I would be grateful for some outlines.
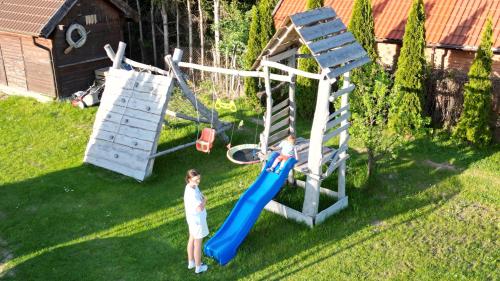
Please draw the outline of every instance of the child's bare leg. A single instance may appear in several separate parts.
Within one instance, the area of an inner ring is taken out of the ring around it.
[[[195,239],[190,234],[187,246],[188,259],[188,263],[189,262],[194,260],[194,243]]]
[[[271,167],[271,169],[273,169],[279,164],[280,160],[279,159],[275,159]]]
[[[194,239],[194,257],[196,267],[201,265],[201,257],[202,243],[203,239]]]

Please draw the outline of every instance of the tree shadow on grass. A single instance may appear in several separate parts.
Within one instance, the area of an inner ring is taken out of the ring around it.
[[[143,183],[90,165],[74,167],[20,182],[0,186],[0,211],[4,217],[0,226],[0,238],[5,241],[14,258],[25,258],[8,271],[14,274],[8,278],[21,280],[38,279],[85,279],[94,280],[125,279],[171,280],[188,279],[221,279],[232,280],[244,277],[256,279],[280,279],[307,269],[378,237],[383,233],[431,213],[459,193],[461,189],[460,183],[446,185],[437,189],[436,185],[491,154],[494,150],[479,152],[467,147],[447,147],[437,142],[419,140],[406,147],[399,159],[381,162],[376,187],[362,189],[354,178],[364,171],[365,155],[353,152],[348,164],[347,193],[349,197],[349,207],[312,230],[264,211],[235,257],[226,267],[216,266],[214,261],[208,260],[211,267],[210,272],[201,276],[195,276],[185,269],[185,248],[187,229],[183,215],[182,197],[185,171],[190,168],[198,168],[203,176],[202,189],[209,198],[209,224],[212,235],[224,221],[239,197],[255,178],[259,171],[259,166],[235,166],[225,159],[225,148],[217,146],[210,155],[198,153],[194,149],[167,155],[156,160],[153,178]],[[461,170],[453,171],[437,169],[422,163],[428,157],[437,162],[454,162]],[[287,261],[296,259],[303,260],[291,266]],[[336,180],[332,176],[330,186],[335,186]],[[402,215],[405,219],[391,219]]]
[[[186,244],[188,233],[182,198],[184,187],[184,174],[187,168],[184,162],[168,169],[156,169],[157,177],[143,183],[88,164],[52,173],[36,178],[0,187],[0,211],[6,215],[5,223],[0,224],[0,237],[13,256],[6,263],[5,272],[0,272],[0,279],[15,280],[199,280],[192,271],[186,270]],[[242,172],[237,170],[227,170],[223,172],[205,155],[195,154],[191,160],[200,164],[204,158],[206,167],[199,167],[204,173],[202,185],[208,198],[209,227],[213,235],[246,186],[233,190],[226,190],[222,187],[232,183]],[[223,270],[205,277],[213,278],[214,274],[220,279],[226,274]],[[210,175],[209,170],[215,171]]]

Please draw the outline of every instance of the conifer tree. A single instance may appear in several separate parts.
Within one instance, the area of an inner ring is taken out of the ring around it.
[[[468,74],[469,82],[465,85],[464,102],[464,107],[458,123],[454,132],[454,135],[460,138],[465,139],[473,143],[483,145],[488,144],[492,139],[490,126],[491,102],[492,83],[490,79],[492,68],[492,25],[491,19],[489,18],[484,29],[481,42],[474,60]]]
[[[261,50],[264,49],[270,39],[271,39],[275,32],[274,23],[272,12],[274,8],[274,0],[260,0],[258,5],[259,7],[259,14],[260,30]]]
[[[412,6],[407,22],[403,39],[403,44],[398,61],[392,96],[391,107],[389,114],[389,128],[398,134],[407,136],[413,135],[422,130],[427,123],[427,119],[422,116],[424,100],[425,81],[426,71],[426,61],[424,52],[425,48],[425,10],[423,0],[414,0]]]
[[[313,117],[315,108],[317,92],[318,88],[318,82],[311,79],[299,76],[297,78],[297,89],[298,93],[300,93],[297,97],[297,112],[300,117],[309,119]],[[319,69],[318,65],[314,59],[310,58],[302,58],[298,60],[298,69],[309,72],[313,73],[317,73]],[[323,7],[323,0],[308,0],[307,2],[306,9],[308,10]],[[310,54],[309,50],[305,45],[300,48],[300,54]]]
[[[251,19],[247,49],[244,55],[244,67],[248,70],[251,68],[255,60],[261,51],[260,29],[258,8],[254,5],[251,10]],[[244,93],[250,100],[256,104],[259,104],[256,95],[258,90],[257,79],[250,77],[246,77],[244,81]]]
[[[370,0],[355,0],[351,19],[348,28],[349,30],[360,44],[367,52],[372,61],[376,61],[378,57],[376,49],[375,40],[374,23],[374,19]]]
[[[378,76],[377,71],[372,72],[372,66],[376,63],[378,56],[375,43],[374,19],[370,0],[355,0],[352,14],[348,29],[354,36],[356,40],[365,50],[368,54],[372,62],[365,65],[361,68],[354,69],[351,73],[351,81],[357,86],[351,96],[354,101],[353,105],[357,104],[355,99],[362,99],[367,88],[374,85],[374,79]],[[355,110],[363,111],[363,108],[351,108]],[[367,92],[373,92],[370,88]]]
[[[383,157],[386,153],[392,153],[397,143],[397,136],[387,134],[387,117],[389,105],[389,95],[391,83],[392,82],[389,76],[380,65],[376,63],[378,56],[375,45],[374,20],[370,0],[355,0],[351,19],[348,29],[368,54],[372,62],[363,66],[362,68],[354,69],[351,73],[351,80],[356,86],[354,92],[350,95],[352,116],[350,132],[359,140],[361,145],[365,147],[367,152],[367,177],[370,181],[375,173],[377,161]]]

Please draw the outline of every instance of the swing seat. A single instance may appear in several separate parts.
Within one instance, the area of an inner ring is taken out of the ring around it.
[[[211,148],[212,148],[216,133],[215,129],[209,128],[204,128],[201,133],[200,137],[196,142],[196,149],[199,151],[206,153],[210,153]]]

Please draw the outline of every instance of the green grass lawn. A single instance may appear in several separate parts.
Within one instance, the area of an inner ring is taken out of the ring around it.
[[[10,97],[0,100],[0,280],[271,280],[382,280],[390,279],[403,280],[499,280],[500,152],[499,145],[483,150],[457,145],[444,134],[415,141],[401,150],[396,160],[385,159],[380,164],[377,176],[369,186],[366,182],[366,155],[357,149],[350,150],[351,158],[348,162],[347,193],[349,197],[349,207],[313,229],[264,211],[232,262],[223,267],[208,259],[209,271],[199,276],[186,269],[186,243],[188,236],[182,200],[185,171],[196,167],[203,175],[201,186],[208,198],[208,224],[212,235],[223,222],[240,196],[256,177],[260,166],[237,166],[226,160],[224,144],[219,141],[211,154],[202,154],[190,148],[156,159],[152,177],[142,183],[129,178],[82,162],[96,109],[79,110],[62,103],[42,104],[28,98]],[[163,131],[159,149],[165,149],[181,143],[194,140],[195,127],[186,123],[172,122]],[[287,186],[278,196],[278,200],[301,209],[303,190]],[[244,131],[235,132],[233,144],[253,142],[255,127],[247,121]],[[222,114],[226,120],[252,116],[249,110],[235,115]],[[324,184],[333,188],[337,179],[333,176]],[[322,198],[321,209],[331,203],[328,198]],[[302,132],[308,131],[306,124],[301,124]]]

